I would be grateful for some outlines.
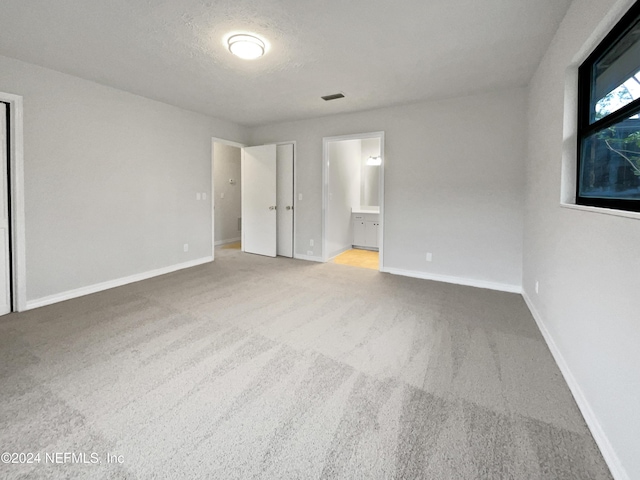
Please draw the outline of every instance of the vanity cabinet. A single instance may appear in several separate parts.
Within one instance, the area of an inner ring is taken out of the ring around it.
[[[354,247],[363,247],[372,249],[376,249],[380,246],[378,245],[379,223],[379,214],[375,213],[352,213],[353,235],[353,239],[352,243]]]

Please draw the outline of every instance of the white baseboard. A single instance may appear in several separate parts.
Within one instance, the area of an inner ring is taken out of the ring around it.
[[[216,246],[224,245],[232,243],[238,242],[241,240],[241,236],[236,238],[227,239],[215,241],[214,244]]]
[[[600,424],[588,401],[546,326],[542,317],[531,300],[526,291],[523,290],[522,295],[534,318],[570,390],[581,412],[592,435],[602,454],[604,459],[608,466],[614,479],[619,480],[630,480],[630,478],[614,450]]]
[[[520,285],[515,285],[498,283],[452,276],[428,273],[429,272],[423,272],[384,267],[382,272],[398,275],[436,281],[480,288],[507,292],[512,293],[521,293],[522,289]]]
[[[372,247],[364,246],[354,245],[353,244],[352,249],[360,250],[364,250],[376,252],[379,252],[379,248],[377,247]]]
[[[56,303],[86,295],[136,282],[157,276],[192,267],[213,261],[213,256],[206,257],[141,273],[80,288],[32,300],[27,301],[26,310],[32,309]]]
[[[298,254],[294,254],[294,259],[316,262],[324,263],[322,258],[321,257],[313,256]]]
[[[336,257],[345,252],[352,249],[353,247],[350,245],[348,245],[330,254],[328,260],[326,261],[330,261],[332,260]]]

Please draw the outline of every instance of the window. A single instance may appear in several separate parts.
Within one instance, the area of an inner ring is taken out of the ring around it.
[[[579,70],[577,200],[577,204],[634,211],[640,211],[640,2],[637,2],[582,65]]]

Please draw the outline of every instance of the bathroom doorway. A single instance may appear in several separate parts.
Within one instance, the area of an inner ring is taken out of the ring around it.
[[[384,132],[370,133],[323,138],[323,261],[383,270],[384,211]]]

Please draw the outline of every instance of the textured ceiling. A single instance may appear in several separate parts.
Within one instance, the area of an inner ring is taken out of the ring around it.
[[[64,72],[154,99],[248,126],[360,110],[527,84],[568,7],[570,0],[318,0],[209,0],[1,0],[0,5],[0,54]],[[223,39],[231,33],[244,31],[256,33],[268,42],[269,52],[259,60],[243,61],[229,54]],[[320,96],[343,91],[347,98],[330,102],[321,101]]]

